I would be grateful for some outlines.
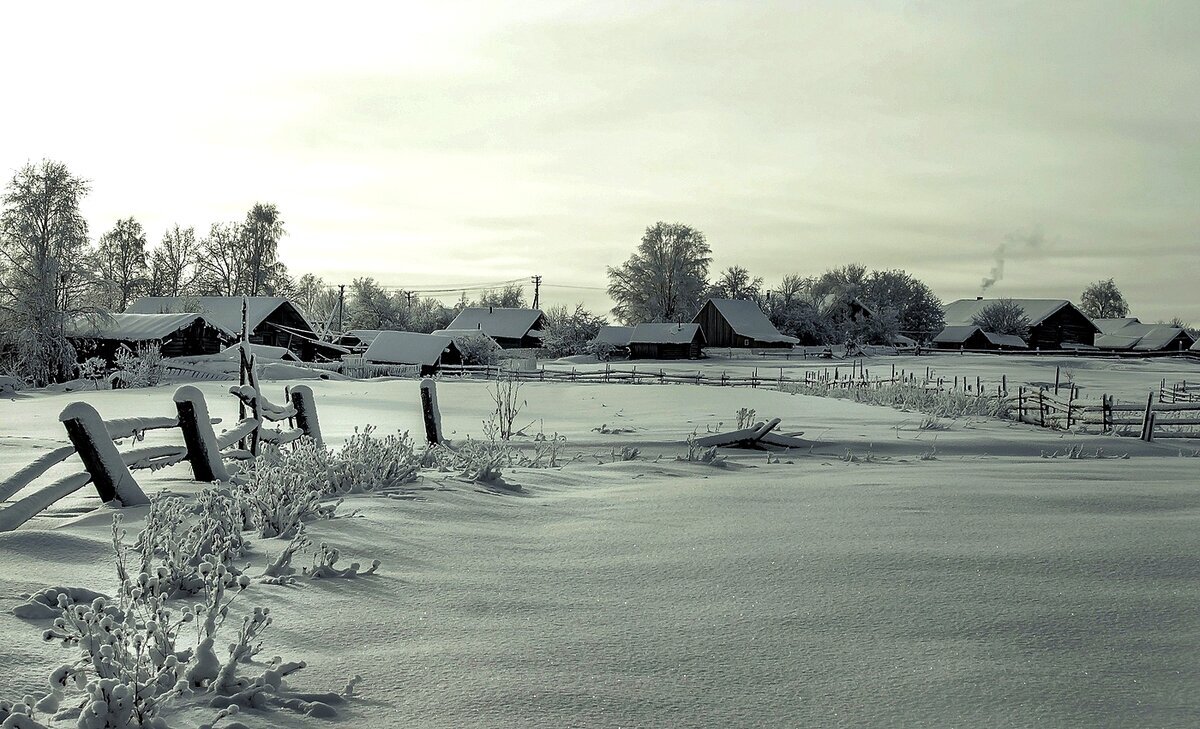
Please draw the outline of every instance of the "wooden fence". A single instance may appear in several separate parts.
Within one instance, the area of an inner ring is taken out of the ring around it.
[[[230,393],[237,398],[242,416],[232,428],[218,434],[212,426],[222,421],[210,418],[203,394],[193,385],[184,385],[174,393],[175,415],[103,420],[93,406],[83,402],[70,403],[59,415],[71,444],[54,449],[0,482],[0,501],[7,501],[33,485],[51,469],[77,454],[85,470],[67,475],[0,508],[0,531],[11,531],[61,499],[92,483],[103,502],[117,502],[125,506],[147,503],[147,498],[131,472],[143,469],[157,469],[188,461],[197,482],[227,481],[230,477],[225,461],[253,458],[262,442],[284,444],[306,435],[320,442],[320,430],[311,389],[301,384],[285,390],[289,403],[282,406],[269,402],[254,383],[230,387]],[[140,443],[146,432],[179,429],[185,444],[136,447],[122,452],[117,449],[117,442],[131,438]]]

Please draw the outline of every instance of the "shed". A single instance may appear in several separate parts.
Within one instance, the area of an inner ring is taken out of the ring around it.
[[[636,326],[631,334],[629,346],[631,359],[698,359],[701,354],[701,348],[706,344],[703,331],[697,323],[643,323]]]
[[[704,334],[707,346],[725,347],[789,348],[800,342],[797,338],[781,334],[754,301],[743,300],[709,298],[692,321],[699,324]]]
[[[619,348],[628,348],[634,327],[628,326],[605,325],[600,328],[595,338],[598,341],[604,342]]]
[[[1103,333],[1096,336],[1094,345],[1100,349],[1111,351],[1163,352],[1178,352],[1188,350],[1196,341],[1195,337],[1184,328],[1161,325],[1143,324],[1136,318],[1101,320],[1097,323]]]
[[[997,350],[1021,350],[1029,348],[1027,344],[1023,339],[1014,335],[1005,335],[984,331],[977,325],[952,325],[944,328],[932,341],[934,347],[940,349]]]
[[[319,357],[336,357],[343,349],[319,340],[314,327],[297,305],[284,297],[203,296],[199,297],[142,297],[128,307],[127,312],[144,314],[188,312],[202,314],[205,319],[222,331],[227,342],[236,341],[241,335],[243,300],[246,304],[250,343],[289,348],[303,361],[310,361]]]
[[[1029,348],[1052,350],[1062,349],[1065,343],[1085,344],[1093,342],[1096,333],[1101,329],[1068,300],[1060,299],[1010,299],[1020,307],[1029,321],[1030,329],[1027,344]],[[974,324],[974,319],[988,306],[1000,300],[980,298],[954,301],[945,307],[945,318],[947,326],[970,326]]]
[[[249,344],[250,354],[257,358],[260,362],[266,360],[272,360],[294,362],[300,362],[299,358],[290,350],[282,347],[254,344]],[[222,350],[221,354],[228,359],[237,359],[243,347],[243,343],[239,342]]]
[[[421,376],[435,373],[443,364],[457,365],[462,363],[461,355],[452,337],[432,334],[395,331],[380,331],[362,356],[369,362],[377,364],[419,365]]]
[[[118,349],[123,346],[135,351],[139,345],[156,344],[163,355],[168,357],[205,355],[220,352],[222,331],[200,315],[187,313],[164,314],[97,313],[76,316],[67,321],[65,334],[83,357],[97,356],[113,364]]]

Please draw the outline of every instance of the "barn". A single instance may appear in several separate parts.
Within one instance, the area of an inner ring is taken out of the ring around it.
[[[543,312],[537,309],[490,307],[468,307],[462,310],[446,328],[446,331],[478,330],[495,340],[503,349],[534,348],[542,346],[546,324]]]
[[[797,338],[781,334],[754,301],[710,298],[700,309],[693,321],[699,325],[704,334],[706,346],[715,347],[788,348],[800,342]]]
[[[314,327],[296,304],[283,297],[232,297],[204,296],[200,297],[144,297],[137,300],[126,309],[127,314],[153,314],[187,312],[201,314],[207,321],[221,330],[226,341],[231,343],[239,338],[242,330],[242,314],[243,300],[247,303],[250,343],[288,348],[305,362],[320,358],[336,358],[344,349],[319,340]]]
[[[1026,342],[1019,337],[1012,335],[1003,335],[983,331],[980,327],[973,325],[955,325],[946,327],[931,341],[935,349],[997,350],[1019,350],[1028,349]]]
[[[629,342],[630,359],[698,359],[701,355],[701,348],[706,344],[703,331],[697,323],[642,323],[633,328]]]
[[[615,357],[628,356],[630,339],[635,328],[630,326],[606,325],[601,327],[596,334],[595,341],[606,343],[614,348],[609,357]]]
[[[409,332],[393,331],[381,331],[375,336],[363,355],[364,359],[373,364],[398,365],[418,365],[422,376],[434,374],[443,365],[458,365],[462,363],[461,354],[452,338],[448,336]]]
[[[76,316],[66,323],[66,336],[82,358],[99,357],[113,365],[117,350],[124,346],[133,351],[140,345],[154,345],[159,347],[163,356],[171,357],[215,354],[221,350],[223,332],[199,314],[161,314],[99,313]]]
[[[1092,343],[1096,333],[1101,330],[1070,301],[1061,299],[1010,299],[1022,309],[1029,322],[1029,334],[1026,341],[1028,347],[1045,350],[1059,350],[1068,345],[1086,345]],[[979,298],[954,301],[945,307],[945,319],[947,327],[956,326],[973,326],[975,317],[990,305],[1000,300]]]

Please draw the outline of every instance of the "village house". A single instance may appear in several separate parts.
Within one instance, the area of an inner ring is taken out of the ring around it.
[[[1108,351],[1157,352],[1179,352],[1188,351],[1197,341],[1186,329],[1164,325],[1142,324],[1138,318],[1093,319],[1100,332],[1096,334],[1094,342],[1097,349]]]
[[[395,331],[381,331],[374,337],[362,356],[369,363],[387,365],[415,365],[420,367],[419,375],[425,376],[435,374],[442,365],[462,365],[462,357],[452,337],[430,334]]]
[[[336,359],[345,349],[320,340],[314,327],[297,305],[284,297],[238,297],[203,296],[199,297],[143,297],[133,302],[125,312],[130,314],[193,313],[202,315],[205,320],[220,330],[226,343],[232,343],[241,337],[243,300],[247,303],[247,316],[250,343],[289,349],[305,362],[320,359]]]
[[[692,321],[700,325],[708,347],[719,347],[789,348],[799,342],[797,338],[781,334],[754,301],[709,298]]]
[[[541,347],[545,334],[546,324],[543,312],[536,309],[489,307],[467,307],[461,311],[444,331],[449,332],[461,332],[469,330],[481,331],[494,340],[503,349],[532,348]]]
[[[1069,301],[1061,299],[1010,299],[1023,310],[1029,324],[1029,332],[1024,342],[1030,349],[1055,350],[1090,345],[1099,329],[1091,320]],[[974,326],[974,320],[985,308],[999,300],[979,298],[954,301],[944,308],[946,327]],[[939,334],[934,341],[938,344]]]
[[[956,325],[945,327],[932,341],[933,348],[940,349],[990,350],[1021,350],[1028,349],[1027,343],[1019,337],[1014,335],[1003,335],[983,331],[979,326],[971,325]]]
[[[111,365],[115,362],[116,352],[123,346],[134,352],[140,346],[157,346],[164,356],[173,357],[215,354],[221,350],[224,333],[199,314],[154,314],[102,313],[76,315],[66,323],[66,337],[76,349],[81,359],[92,357],[102,358]]]

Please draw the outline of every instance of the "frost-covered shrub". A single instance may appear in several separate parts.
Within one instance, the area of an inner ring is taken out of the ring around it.
[[[355,562],[345,569],[334,567],[340,558],[340,551],[323,543],[313,556],[313,567],[304,569],[304,573],[312,579],[331,578],[351,578],[359,576],[374,574],[381,563],[379,559],[373,560],[372,565],[364,572],[360,571],[361,567],[360,563]]]
[[[341,501],[324,503],[325,492],[320,487],[322,476],[304,473],[288,466],[259,462],[246,474],[246,481],[241,487],[240,496],[250,524],[264,537],[289,537],[295,534],[304,522],[331,517]]]
[[[162,355],[158,345],[150,344],[140,344],[135,352],[123,345],[117,351],[115,356],[116,370],[109,378],[115,387],[134,388],[155,386],[160,383],[162,375]]]
[[[617,348],[615,345],[610,342],[594,339],[585,344],[582,349],[582,353],[594,356],[600,361],[608,361]]]
[[[903,383],[892,383],[877,387],[827,387],[820,384],[800,383],[784,383],[780,389],[788,393],[847,399],[861,403],[893,407],[900,410],[921,412],[940,418],[955,418],[969,416],[982,416],[1004,418],[1010,417],[1011,402],[1008,398],[958,391],[942,391],[927,389],[922,386]]]
[[[318,445],[309,438],[301,438],[291,450],[264,444],[257,464],[279,468],[307,479],[313,488],[327,495],[366,493],[402,485],[416,480],[419,463],[412,440],[407,432],[397,432],[381,438],[375,436],[375,427],[370,425],[356,430],[337,451]]]
[[[463,365],[495,365],[499,362],[500,346],[491,338],[481,332],[455,338],[455,343],[461,354]]]
[[[98,390],[99,388],[99,382],[105,378],[107,370],[107,363],[103,358],[97,357],[90,357],[78,365],[78,373],[80,378],[91,381]]]
[[[693,435],[689,435],[687,439],[687,451],[685,455],[677,457],[677,460],[691,462],[701,463],[714,466],[723,467],[727,465],[726,457],[718,454],[716,446],[706,447],[698,443]]]
[[[133,551],[137,553],[138,565],[130,565],[130,551],[123,543],[126,532],[121,526],[121,515],[114,516],[113,539],[119,579],[123,581],[137,574],[148,574],[150,582],[142,587],[152,594],[173,598],[197,593],[203,587],[203,577],[199,572],[200,564],[215,561],[236,572],[234,563],[242,554],[245,547],[242,532],[246,519],[244,507],[239,498],[225,486],[210,486],[201,491],[193,501],[189,502],[178,496],[157,496],[152,501],[145,519],[145,525],[134,544]]]

